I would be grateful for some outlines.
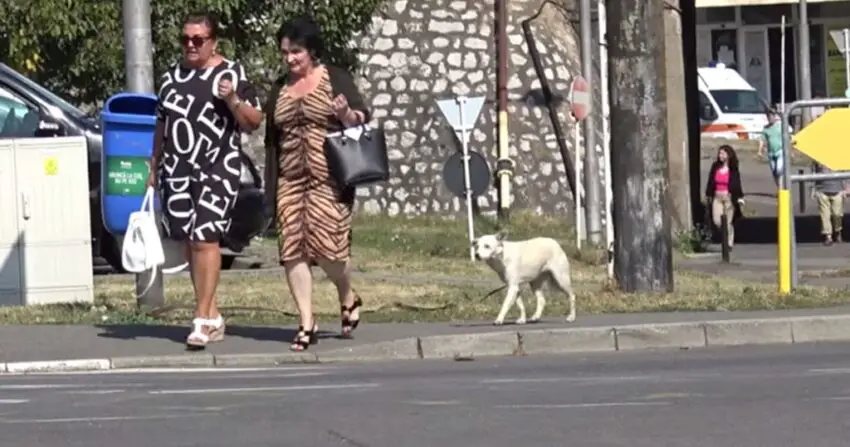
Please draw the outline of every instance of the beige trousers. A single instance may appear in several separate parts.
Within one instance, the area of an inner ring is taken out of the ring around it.
[[[816,195],[818,203],[819,213],[821,224],[821,231],[822,235],[831,235],[842,230],[841,225],[843,218],[843,193],[831,194],[827,194],[817,191]],[[836,225],[832,225],[834,221]]]
[[[728,243],[731,248],[734,242],[734,229],[733,224],[734,208],[730,194],[716,194],[712,200],[712,219],[715,226],[720,230],[723,217],[725,215],[728,231]]]

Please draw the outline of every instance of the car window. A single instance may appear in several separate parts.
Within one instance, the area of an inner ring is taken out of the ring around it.
[[[33,108],[16,95],[4,88],[0,84],[0,138],[17,138],[30,137],[34,136],[38,128],[39,118],[38,111]]]
[[[64,111],[68,115],[79,120],[83,120],[86,119],[86,114],[81,110],[60,96],[52,92],[25,76],[12,70],[9,76],[13,76],[19,82],[25,85],[28,90],[34,91],[41,96],[47,99],[48,102]]]
[[[699,111],[700,119],[710,119],[705,116],[706,110],[711,109],[709,110],[714,110],[714,106],[709,99],[704,93],[700,91],[699,94]]]
[[[740,114],[765,114],[767,111],[767,105],[755,90],[711,90],[711,93],[721,110],[725,113]]]
[[[699,92],[699,105],[701,108],[711,104],[710,100],[708,98],[703,92]]]

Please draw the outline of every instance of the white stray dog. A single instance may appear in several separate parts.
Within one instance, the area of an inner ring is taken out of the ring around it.
[[[515,302],[520,312],[520,316],[516,321],[517,325],[526,323],[525,305],[519,294],[519,286],[528,282],[536,298],[536,308],[531,320],[533,322],[540,321],[546,302],[542,290],[547,282],[568,295],[570,309],[565,321],[572,322],[576,319],[575,295],[572,290],[569,260],[560,244],[552,238],[537,238],[521,241],[505,241],[505,234],[501,232],[497,234],[483,235],[473,242],[476,257],[484,262],[495,271],[506,286],[507,290],[501,309],[493,324],[502,325],[508,312]]]

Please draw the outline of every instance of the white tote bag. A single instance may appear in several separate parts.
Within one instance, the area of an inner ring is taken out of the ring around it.
[[[130,214],[127,229],[122,246],[122,266],[127,272],[139,274],[148,271],[152,271],[149,282],[140,296],[146,294],[156,279],[156,270],[165,263],[165,255],[158,228],[158,224],[154,207],[154,199],[155,191],[154,187],[149,187],[146,192],[140,210]],[[164,269],[162,273],[175,273],[184,269],[188,263],[169,269]]]

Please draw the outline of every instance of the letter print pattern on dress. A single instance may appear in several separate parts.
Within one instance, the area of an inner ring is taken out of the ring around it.
[[[172,239],[211,242],[219,242],[230,226],[230,214],[238,195],[241,170],[241,132],[238,123],[224,100],[217,97],[219,83],[223,80],[230,80],[243,103],[242,107],[261,107],[255,88],[248,80],[243,67],[236,62],[224,60],[220,65],[204,69],[190,69],[177,62],[162,77],[156,116],[166,124],[165,138],[159,170],[167,233]]]

